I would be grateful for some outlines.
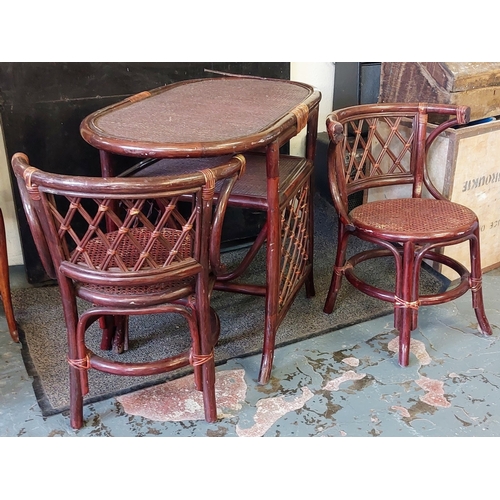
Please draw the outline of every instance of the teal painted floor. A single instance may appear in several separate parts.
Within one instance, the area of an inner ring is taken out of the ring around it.
[[[203,420],[165,421],[127,413],[122,403],[112,399],[86,406],[84,412],[85,426],[77,431],[71,429],[67,415],[42,416],[21,358],[19,345],[11,342],[4,318],[0,316],[0,436],[42,437],[47,436],[105,436],[249,437],[331,437],[500,436],[500,312],[499,308],[500,272],[496,270],[485,274],[483,287],[488,318],[495,334],[488,338],[478,335],[469,293],[448,304],[421,308],[418,329],[412,334],[413,344],[409,367],[403,369],[397,364],[391,315],[280,348],[276,352],[272,380],[264,387],[256,383],[261,356],[234,359],[217,369],[220,379],[230,369],[241,379],[239,398],[217,423],[209,424]],[[23,282],[14,276],[12,286]]]
[[[488,338],[478,335],[469,293],[450,303],[420,309],[418,330],[414,332],[409,368],[398,366],[391,315],[281,348],[276,351],[272,380],[265,387],[257,384],[260,356],[235,359],[217,369],[217,381],[232,380],[239,392],[223,409],[223,418],[211,425],[202,420],[165,421],[126,412],[126,406],[114,398],[84,407],[85,426],[77,432],[70,427],[67,415],[42,416],[21,358],[20,345],[11,342],[4,317],[0,314],[0,437],[12,437],[234,437],[230,440],[92,440],[1,440],[0,464],[4,487],[21,488],[27,497],[54,489],[59,471],[91,470],[101,491],[128,499],[161,493],[167,484],[189,489],[184,498],[198,498],[201,487],[214,493],[221,488],[212,484],[220,479],[233,490],[242,490],[245,481],[262,476],[272,483],[258,496],[301,499],[314,493],[328,499],[341,492],[353,498],[363,498],[376,492],[403,492],[405,498],[420,498],[424,489],[429,498],[468,498],[490,492],[495,477],[489,464],[496,443],[490,439],[464,439],[475,437],[492,438],[500,436],[500,273],[498,269],[484,274],[483,285],[487,313],[494,335]],[[336,441],[315,439],[283,440],[239,439],[240,437],[338,437]],[[25,286],[22,277],[14,273],[11,286]],[[88,497],[86,483],[71,498]],[[127,474],[148,479],[128,481]],[[24,484],[20,469],[29,470]],[[67,498],[62,489],[53,498]],[[190,485],[194,473],[198,481]],[[204,465],[195,472],[196,463]],[[373,437],[400,439],[369,439]]]

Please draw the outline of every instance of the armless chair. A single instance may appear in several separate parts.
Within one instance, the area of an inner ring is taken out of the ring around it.
[[[218,226],[222,224],[227,198],[245,163],[244,157],[238,155],[217,166],[186,174],[147,178],[112,178],[78,177],[48,173],[30,166],[27,155],[18,153],[13,156],[12,164],[32,230],[40,251],[50,253],[41,256],[58,281],[67,333],[70,380],[70,423],[75,430],[83,426],[83,397],[88,391],[88,369],[94,369],[121,376],[143,376],[167,372],[189,365],[193,365],[196,388],[203,391],[205,418],[209,423],[216,420],[214,347],[219,337],[219,321],[216,313],[209,305],[214,280],[210,267],[210,253],[219,251]],[[91,351],[86,342],[86,331],[91,324],[105,317],[123,317],[161,313],[179,314],[186,320],[191,338],[191,347],[187,352],[173,353],[160,359],[129,363],[114,360]],[[192,199],[188,210],[179,208],[178,200],[187,195]],[[80,313],[77,307],[77,296],[93,306]],[[215,183],[222,183],[220,199],[213,209]]]
[[[446,129],[469,121],[470,109],[464,106],[412,103],[393,103],[354,106],[335,111],[327,117],[327,128],[330,140],[328,156],[328,168],[330,188],[339,219],[337,252],[331,284],[324,308],[326,314],[333,311],[343,275],[355,287],[366,294],[393,303],[395,328],[399,331],[399,364],[406,367],[409,363],[410,333],[417,328],[417,314],[420,306],[436,304],[452,300],[470,290],[480,333],[491,335],[492,331],[485,314],[481,285],[480,243],[478,218],[471,209],[447,200],[433,184],[426,167],[427,153],[437,136]],[[458,284],[440,294],[419,296],[419,274],[424,258],[448,266],[458,273]],[[354,267],[367,259],[393,256],[396,273],[395,290],[382,290],[364,281],[354,271]],[[462,264],[441,252],[444,247],[469,241],[470,255],[470,271]],[[376,244],[376,249],[366,251],[346,259],[347,242],[351,236]],[[384,195],[372,198],[350,211],[347,197],[359,191],[371,192],[372,188],[383,189]],[[429,114],[433,114],[439,124],[429,135],[427,126]],[[400,190],[402,185],[408,191],[402,195]],[[388,196],[391,191],[398,195]]]
[[[13,310],[11,295],[8,258],[7,247],[7,243],[4,220],[2,212],[0,208],[0,288],[0,292],[4,308],[5,316],[11,337],[14,342],[19,342],[17,326]]]

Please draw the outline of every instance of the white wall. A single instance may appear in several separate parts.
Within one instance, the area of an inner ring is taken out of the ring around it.
[[[5,225],[7,241],[8,257],[9,265],[21,265],[24,263],[21,246],[18,225],[16,216],[9,171],[10,165],[10,159],[7,159],[4,142],[3,129],[0,132],[0,205],[3,214]]]
[[[333,62],[292,62],[290,69],[290,79],[309,84],[318,89],[322,94],[319,111],[318,128],[318,132],[322,132],[326,130],[326,116],[333,110],[333,93],[335,66]],[[290,153],[293,155],[300,155],[304,153],[306,132],[305,129],[296,138],[292,139],[290,146]]]

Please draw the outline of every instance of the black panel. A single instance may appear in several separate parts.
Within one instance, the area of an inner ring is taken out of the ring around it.
[[[377,103],[379,98],[380,90],[381,63],[360,63],[360,79],[359,104],[368,104]]]
[[[359,78],[360,74],[358,62],[335,62],[334,86],[333,109],[336,110],[350,106],[359,104]]]
[[[51,172],[81,175],[100,175],[100,169],[98,152],[84,141],[79,134],[79,125],[83,118],[92,112],[139,92],[187,79],[218,76],[204,71],[206,69],[234,73],[286,79],[290,78],[289,63],[195,63],[48,63],[0,63],[0,110],[8,160],[18,151],[26,153],[33,165]],[[47,279],[40,262],[24,214],[16,186],[14,186],[14,197],[21,235],[21,241],[28,280],[32,283],[41,283]],[[234,214],[229,216],[225,231],[226,242],[252,237],[260,227],[262,221],[253,214]],[[248,230],[241,234],[242,220],[246,222]]]
[[[336,62],[335,67],[334,96],[333,101],[333,109],[336,110],[353,105],[374,103],[378,102],[379,91],[380,87],[380,80],[381,62]]]

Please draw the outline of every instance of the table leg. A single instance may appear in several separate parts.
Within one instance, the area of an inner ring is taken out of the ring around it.
[[[273,363],[276,333],[278,325],[278,311],[280,276],[281,230],[281,216],[279,202],[279,147],[277,143],[271,143],[268,147],[266,152],[267,186],[267,200],[268,204],[267,219],[266,275],[267,291],[266,290],[264,337],[263,348],[259,378],[259,384],[268,384],[270,377]]]
[[[112,349],[116,352],[121,354],[124,350],[128,350],[128,316],[106,316],[101,318],[99,322],[103,333],[101,341],[101,349]],[[102,177],[112,177],[116,175],[116,156],[104,150],[99,150]],[[106,222],[107,232],[115,231],[118,227],[107,218]],[[113,210],[116,209],[114,203],[110,208]]]
[[[312,174],[309,181],[309,188],[310,192],[309,201],[309,225],[310,229],[309,242],[309,257],[310,271],[305,283],[306,293],[307,298],[315,296],[313,264],[314,240],[314,214],[313,210],[314,198],[314,179]],[[306,158],[314,164],[316,150],[319,109],[319,105],[318,105],[310,111],[307,124],[306,147]]]
[[[313,204],[313,182],[312,171],[308,174],[307,178],[301,185],[297,185],[295,194],[285,207],[280,206],[279,191],[279,147],[276,142],[267,146],[266,155],[267,183],[267,200],[268,204],[267,219],[267,242],[266,265],[267,280],[263,350],[258,383],[267,384],[271,375],[277,330],[300,287],[305,283],[306,297],[315,296],[313,273],[313,235],[314,231]],[[309,116],[306,143],[306,158],[312,162],[314,160],[317,132],[318,108],[314,108]],[[286,248],[287,245],[294,248]]]
[[[113,155],[106,151],[100,150],[99,153],[100,156],[101,172],[102,177],[111,177],[115,176],[115,165],[116,161]]]

